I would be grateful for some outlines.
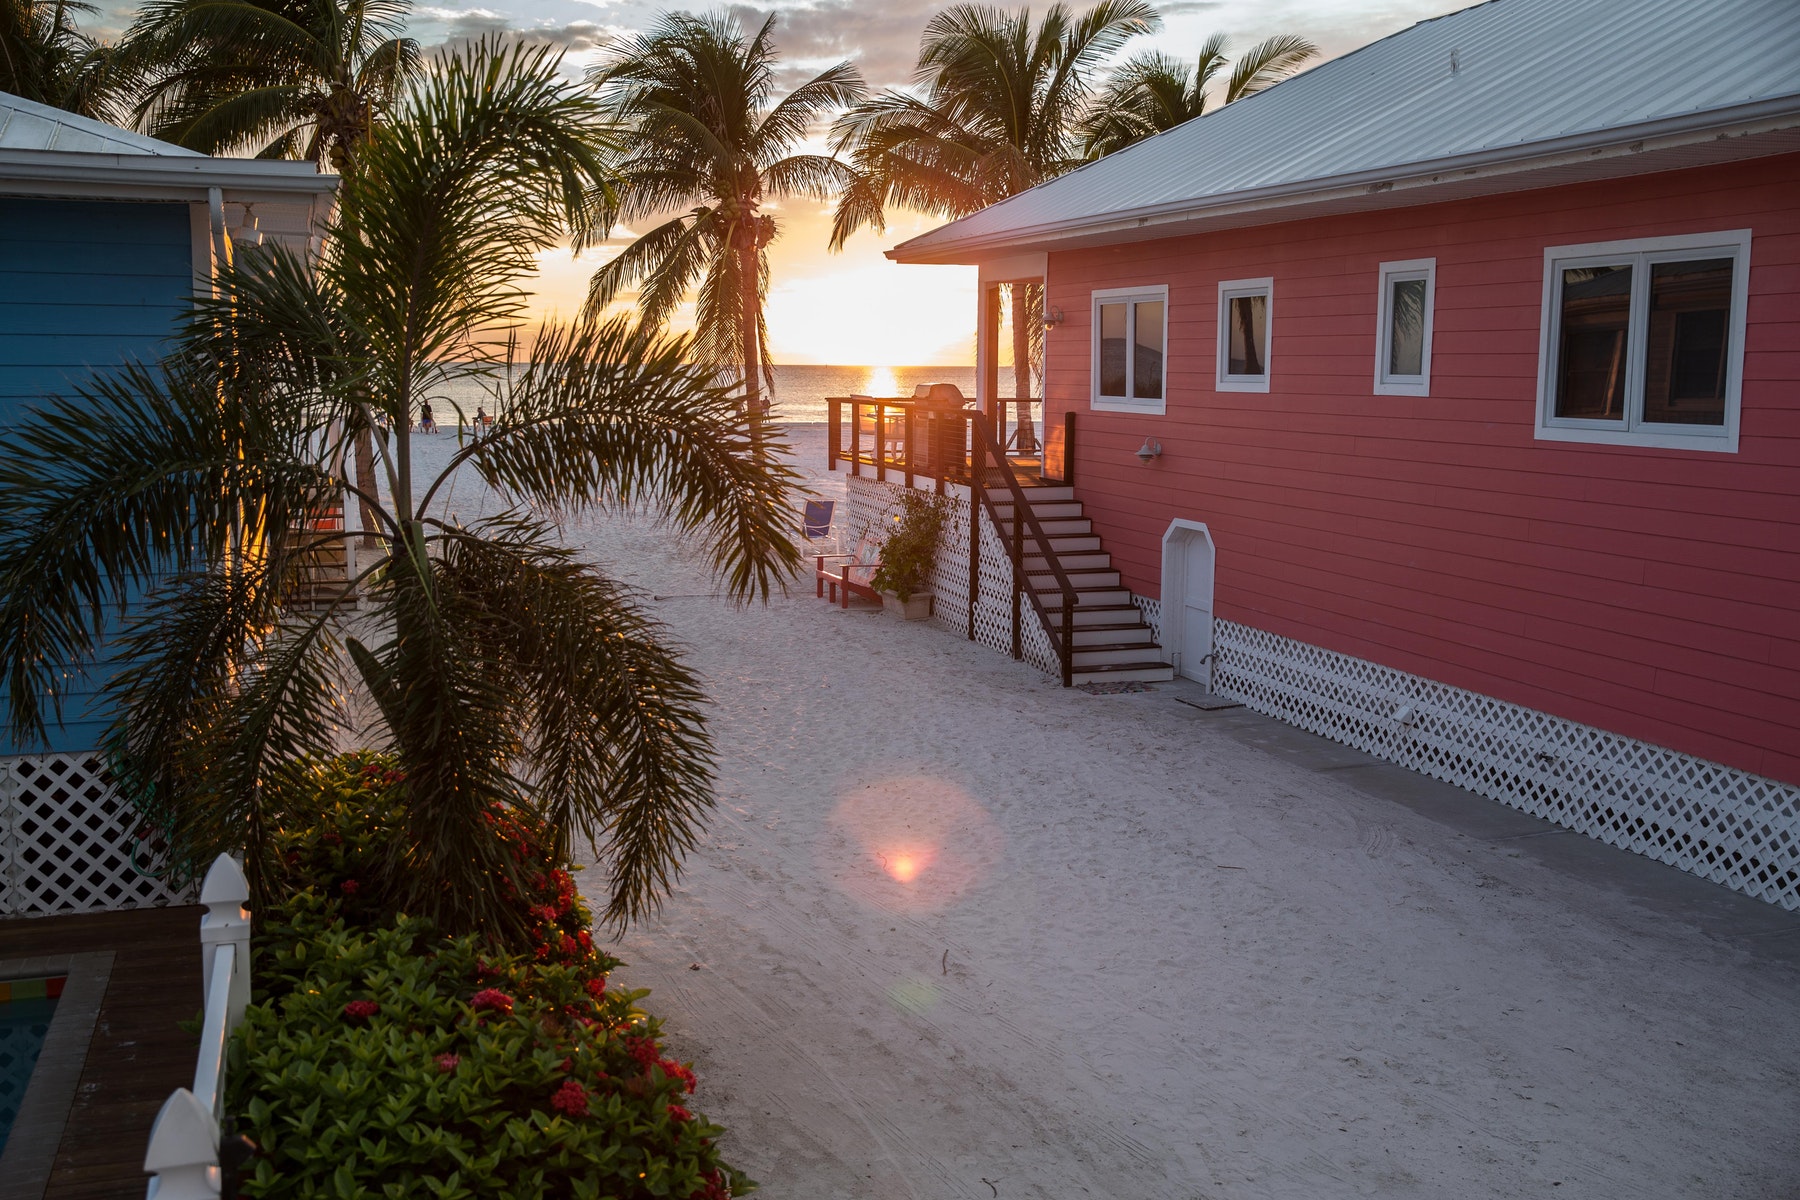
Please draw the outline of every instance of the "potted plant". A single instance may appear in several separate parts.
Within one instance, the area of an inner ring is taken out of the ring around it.
[[[925,620],[931,615],[932,592],[928,589],[946,516],[946,503],[941,497],[910,490],[901,495],[901,511],[894,516],[892,528],[882,546],[880,565],[873,575],[872,584],[882,594],[884,606],[895,610],[906,620]]]

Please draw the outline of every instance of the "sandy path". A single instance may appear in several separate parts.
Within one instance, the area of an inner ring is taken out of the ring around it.
[[[1784,964],[1751,956],[1497,842],[1472,837],[1246,744],[1168,694],[1090,697],[943,632],[813,600],[810,587],[766,607],[730,610],[657,529],[614,519],[573,532],[603,561],[644,590],[712,687],[721,757],[718,816],[661,917],[626,937],[624,983],[651,988],[677,1054],[697,1060],[704,1111],[730,1128],[731,1154],[775,1197],[1500,1197],[1789,1197],[1800,1174],[1800,979]],[[822,456],[815,430],[802,432],[809,470]]]

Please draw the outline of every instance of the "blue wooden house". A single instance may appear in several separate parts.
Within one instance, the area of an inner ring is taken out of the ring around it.
[[[192,299],[210,289],[214,266],[237,245],[275,239],[306,248],[323,226],[337,181],[306,163],[210,157],[0,92],[0,453],[5,452],[4,432],[49,395],[70,395],[85,379],[129,360],[156,360]],[[120,801],[107,787],[95,752],[111,716],[98,692],[103,671],[69,680],[62,722],[44,745],[19,745],[0,730],[0,916],[93,910],[165,902],[171,894],[147,867]]]

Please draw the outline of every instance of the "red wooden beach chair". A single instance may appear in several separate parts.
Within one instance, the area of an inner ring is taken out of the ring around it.
[[[879,602],[881,597],[872,584],[872,577],[880,565],[879,543],[865,534],[853,554],[823,554],[816,556],[816,594],[823,597],[829,588],[831,601],[847,609],[851,593]]]

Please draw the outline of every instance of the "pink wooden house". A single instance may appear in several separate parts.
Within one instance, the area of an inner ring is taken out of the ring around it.
[[[1246,704],[1788,907],[1800,905],[1800,4],[1782,0],[1494,0],[1411,28],[891,251],[898,262],[979,264],[984,291],[1021,279],[1045,284],[1044,426],[1076,413],[1064,477],[1174,669]],[[993,323],[983,320],[983,362],[994,357]]]

